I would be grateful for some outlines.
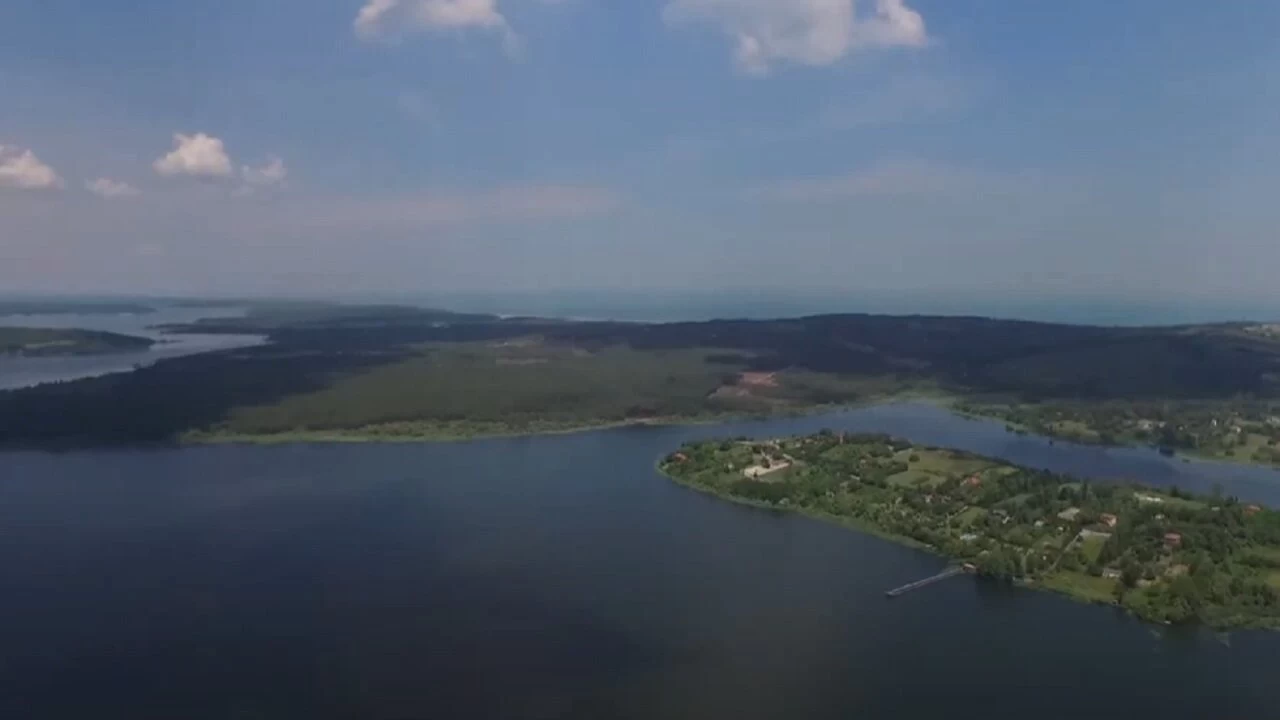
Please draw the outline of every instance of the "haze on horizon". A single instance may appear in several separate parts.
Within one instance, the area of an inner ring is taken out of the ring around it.
[[[634,292],[742,290],[1050,296],[1249,303],[1272,297],[1280,151],[1280,5],[1258,3],[879,0],[291,0],[194,5],[153,0],[48,1],[0,6],[0,289],[7,293],[355,296],[616,289]]]

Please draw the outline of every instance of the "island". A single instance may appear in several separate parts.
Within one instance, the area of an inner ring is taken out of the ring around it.
[[[0,356],[46,357],[94,355],[147,350],[155,343],[152,339],[109,332],[75,329],[0,327]]]
[[[922,446],[884,435],[823,432],[815,435],[763,441],[742,438],[688,443],[659,461],[661,471],[681,484],[739,502],[812,515],[940,554],[985,575],[1094,602],[1116,605],[1147,621],[1163,623],[1199,622],[1214,628],[1280,628],[1280,512],[1221,496],[1199,497],[1176,489],[1162,490],[1132,484],[1088,482],[953,450]]]

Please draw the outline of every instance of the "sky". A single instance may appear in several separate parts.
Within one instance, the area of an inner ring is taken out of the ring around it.
[[[0,8],[0,292],[341,296],[607,291],[644,294],[782,291],[1254,303],[1274,298],[1280,255],[1280,2],[1161,0],[225,0],[210,4],[146,0],[6,0]]]

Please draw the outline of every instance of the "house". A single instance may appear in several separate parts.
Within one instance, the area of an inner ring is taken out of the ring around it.
[[[972,542],[978,539],[979,535],[972,533],[966,533],[959,536],[959,539],[963,542]]]
[[[1174,532],[1169,532],[1164,535],[1164,543],[1166,547],[1171,548],[1180,547],[1182,543],[1182,537],[1180,533]]]
[[[980,477],[977,475],[972,475],[964,480],[963,485],[964,487],[975,488],[980,487],[982,482]]]
[[[1100,522],[1113,529],[1118,523],[1118,518],[1114,514],[1104,513],[1099,516]]]
[[[1071,507],[1057,514],[1059,518],[1068,521],[1074,521],[1081,511],[1079,507]]]
[[[1165,502],[1164,498],[1157,496],[1138,493],[1134,493],[1135,499],[1141,504],[1160,504]]]
[[[1261,512],[1261,507],[1257,505],[1250,505],[1245,508],[1244,513],[1245,515],[1250,517],[1255,515]]]
[[[1122,572],[1119,568],[1107,567],[1102,570],[1102,576],[1103,578],[1116,580],[1121,578]]]
[[[682,452],[678,452],[673,455],[673,461],[682,463],[688,461],[688,456]]]

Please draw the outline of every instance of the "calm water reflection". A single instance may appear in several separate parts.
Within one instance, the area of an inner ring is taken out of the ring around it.
[[[1104,609],[961,577],[891,602],[882,591],[941,568],[940,559],[824,523],[725,503],[667,483],[652,470],[656,458],[689,437],[731,434],[771,435],[832,428],[883,430],[1041,465],[1195,487],[1221,481],[1230,492],[1276,501],[1280,475],[1179,462],[1136,451],[1095,451],[1006,435],[999,426],[956,419],[929,407],[906,404],[817,418],[692,428],[648,428],[458,444],[199,448],[175,451],[0,454],[0,718],[793,718],[1079,717],[1273,718],[1280,703],[1280,634],[1237,633],[1224,640],[1195,630],[1169,634]]]

